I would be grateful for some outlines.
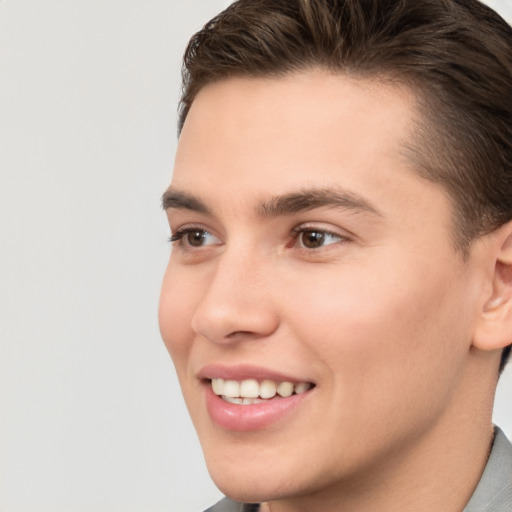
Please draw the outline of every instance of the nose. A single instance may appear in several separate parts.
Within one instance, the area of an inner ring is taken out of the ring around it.
[[[192,327],[195,332],[213,342],[226,344],[239,342],[245,340],[253,340],[268,337],[278,328],[279,320],[276,305],[269,292],[272,282],[271,270],[260,260],[242,253],[227,250],[223,255],[219,256],[211,275],[209,282],[192,318]]]

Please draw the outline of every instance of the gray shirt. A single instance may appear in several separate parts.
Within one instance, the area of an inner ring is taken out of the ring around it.
[[[489,458],[481,478],[469,502],[462,512],[512,512],[512,446],[501,430],[496,427],[493,445]],[[226,498],[204,512],[258,512],[259,504],[242,504]]]
[[[506,437],[500,429],[495,427],[495,437],[491,453],[481,478],[473,495],[463,512],[512,512],[512,446]]]

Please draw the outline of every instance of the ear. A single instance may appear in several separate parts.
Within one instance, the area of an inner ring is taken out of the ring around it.
[[[489,254],[495,269],[492,274],[491,293],[487,296],[479,313],[479,317],[473,341],[473,347],[487,351],[501,349],[512,343],[512,222],[509,222],[491,234],[492,240],[489,246]]]

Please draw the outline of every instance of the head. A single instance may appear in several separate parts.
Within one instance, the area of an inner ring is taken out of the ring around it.
[[[161,332],[174,360],[186,400],[215,480],[227,493],[241,500],[271,499],[319,489],[402,460],[400,454],[415,447],[418,459],[429,438],[446,434],[450,424],[477,408],[487,409],[490,392],[510,353],[512,325],[506,313],[510,297],[512,256],[512,30],[499,16],[475,0],[343,0],[240,0],[214,19],[193,37],[186,51],[179,128],[181,134],[173,183],[164,200],[176,243],[164,282],[160,311]],[[220,411],[210,390],[210,380],[254,381],[273,380],[308,386],[310,390],[277,403],[270,422],[247,417],[233,408]],[[250,457],[257,482],[237,477],[236,463],[245,455]],[[290,476],[291,466],[304,465],[304,477]],[[310,439],[309,446],[297,449],[296,444]]]

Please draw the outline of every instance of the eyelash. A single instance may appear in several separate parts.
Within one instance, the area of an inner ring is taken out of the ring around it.
[[[183,239],[187,234],[192,233],[202,232],[204,234],[212,234],[207,230],[200,227],[188,227],[184,228],[181,228],[176,231],[176,233],[172,234],[168,239],[170,243],[182,243]]]
[[[184,236],[188,233],[194,230],[191,229],[179,229],[168,238],[169,243],[173,243],[181,241]],[[194,231],[198,231],[197,229]]]
[[[305,233],[319,233],[323,235],[338,238],[342,241],[347,241],[349,238],[333,231],[331,231],[314,226],[302,225],[293,229],[292,230],[292,239],[286,244],[286,248],[293,248],[298,242],[300,236]],[[190,233],[196,233],[201,232],[203,235],[208,234],[213,234],[201,227],[187,227],[179,229],[169,237],[169,242],[184,247],[184,238]],[[310,252],[325,246],[321,246],[317,248],[298,247],[299,250]],[[334,244],[326,244],[330,246]]]

